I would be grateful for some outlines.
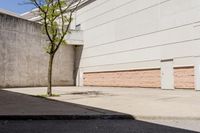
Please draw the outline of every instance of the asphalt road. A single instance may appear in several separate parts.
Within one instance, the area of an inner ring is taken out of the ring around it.
[[[184,120],[178,119],[180,120],[176,119],[170,119],[172,120],[168,119],[169,120],[165,119],[167,120],[162,119],[164,120],[160,119],[156,119],[152,120],[145,120],[146,122],[150,122],[152,123],[164,125],[174,127],[185,129],[195,131],[200,132],[200,120]]]
[[[30,120],[22,121],[16,120],[18,121],[12,121],[0,120],[0,133],[196,133],[193,131],[185,130],[183,129],[165,126],[160,125],[142,121],[134,120],[65,120],[50,120],[34,121]]]

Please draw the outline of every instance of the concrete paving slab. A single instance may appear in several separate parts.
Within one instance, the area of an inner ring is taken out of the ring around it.
[[[11,120],[17,119],[15,120],[23,119],[21,120],[30,119],[34,119],[38,120],[39,119],[41,120],[46,119],[50,120],[57,119],[64,119],[68,120],[73,119],[104,119],[128,119],[132,118],[131,116],[126,114],[108,110],[93,107],[82,105],[67,102],[59,101],[53,99],[49,99],[41,98],[20,93],[9,91],[4,90],[0,90],[0,119],[3,120],[7,120],[7,119]],[[36,92],[38,91],[31,88],[31,90]]]
[[[200,99],[200,92],[192,90],[167,90],[144,88],[123,88],[101,87],[79,87],[81,88],[73,87],[56,87],[52,90],[57,94],[60,94],[60,97],[54,97],[50,98],[58,101],[71,103],[84,105],[85,106],[89,106],[97,108],[119,112],[132,115],[136,119],[171,119],[192,119],[200,120],[200,105],[199,107]],[[47,88],[14,88],[12,89],[6,89],[9,91],[16,92],[33,95],[45,94]]]

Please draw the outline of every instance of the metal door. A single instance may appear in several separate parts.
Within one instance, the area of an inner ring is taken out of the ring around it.
[[[162,60],[161,63],[161,88],[164,89],[174,89],[174,75],[173,64],[173,60],[169,59],[171,60]]]

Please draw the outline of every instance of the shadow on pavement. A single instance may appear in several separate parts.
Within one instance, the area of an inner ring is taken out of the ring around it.
[[[72,119],[72,120],[77,119],[130,119],[135,119],[130,115],[118,112],[102,109],[87,106],[64,102],[54,100],[33,96],[23,94],[4,90],[0,90],[0,119],[8,119],[12,120],[19,119],[23,120],[26,119],[49,119],[47,120],[56,119],[63,119],[67,120]]]
[[[65,132],[80,133],[84,132],[91,133],[125,133],[123,132],[146,133],[158,132],[167,133],[195,133],[195,132],[187,130],[172,127],[150,123],[142,121],[136,120],[131,116],[127,114],[122,113],[108,110],[97,108],[81,105],[42,98],[40,98],[28,95],[13,92],[2,90],[0,90],[0,132],[17,133],[24,133],[22,132],[30,133],[35,132],[40,133],[67,133]],[[112,102],[113,101],[107,101]]]

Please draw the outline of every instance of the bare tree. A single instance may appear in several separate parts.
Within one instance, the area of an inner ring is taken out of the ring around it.
[[[72,19],[73,14],[77,9],[81,2],[81,0],[28,0],[28,4],[33,4],[39,11],[39,16],[41,17],[42,31],[47,35],[49,42],[46,48],[45,49],[46,51],[49,55],[48,76],[48,83],[47,94],[48,96],[52,96],[52,70],[54,59],[54,57],[56,53],[62,44],[67,44],[65,39],[64,39],[66,35],[70,32],[70,25],[72,21],[73,17]]]

